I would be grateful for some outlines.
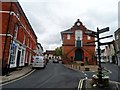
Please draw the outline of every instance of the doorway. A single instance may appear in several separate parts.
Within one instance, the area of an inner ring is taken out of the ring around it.
[[[81,49],[77,49],[75,52],[75,60],[80,61],[82,61],[83,57],[83,51]]]
[[[17,63],[17,67],[19,67],[20,60],[21,52],[22,51],[18,50],[17,61],[16,65]]]

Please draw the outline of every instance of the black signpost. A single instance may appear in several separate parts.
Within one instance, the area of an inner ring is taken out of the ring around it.
[[[100,51],[101,51],[100,48],[101,45],[105,45],[111,42],[101,43],[100,40],[103,39],[108,38],[114,36],[112,35],[111,35],[103,37],[100,38],[99,34],[109,31],[109,27],[107,27],[99,30],[99,28],[97,28],[97,32],[89,31],[85,32],[85,34],[89,34],[88,35],[96,37],[98,39],[96,41],[88,42],[89,43],[97,42],[98,46],[98,50],[97,48],[98,54],[98,58],[99,60],[98,67],[99,65],[98,70],[98,76],[97,74],[98,78],[98,85],[99,87],[103,87],[104,86],[102,80],[103,82],[102,77],[102,72],[101,59],[100,54],[101,56]],[[93,34],[94,34],[94,35],[93,36]]]

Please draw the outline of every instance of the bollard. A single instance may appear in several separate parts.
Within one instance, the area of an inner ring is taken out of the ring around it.
[[[79,69],[80,71],[80,67],[79,65]]]
[[[89,71],[89,68],[85,68],[85,71]]]

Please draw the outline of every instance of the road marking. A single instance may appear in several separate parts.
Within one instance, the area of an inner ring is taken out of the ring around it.
[[[78,86],[78,90],[80,89],[81,80],[80,79]]]
[[[110,73],[112,73],[112,71],[111,71],[106,68],[103,69],[107,71]]]
[[[84,71],[81,72],[84,73]]]
[[[120,83],[116,81],[109,81],[115,83],[120,85]]]
[[[88,79],[88,77],[84,78],[87,79]]]
[[[0,84],[0,86],[6,85],[10,83],[14,82],[26,77],[34,72],[36,70],[32,70],[31,72],[21,77],[14,80],[9,81],[3,84]]]
[[[82,79],[79,81],[78,90],[82,90],[83,82],[85,79]]]

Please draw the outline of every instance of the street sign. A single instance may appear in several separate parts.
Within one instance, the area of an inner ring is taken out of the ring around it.
[[[113,42],[108,42],[104,43],[100,43],[100,46],[105,45],[111,44]]]
[[[110,36],[107,36],[99,38],[100,39],[105,39],[106,38],[113,37],[113,35],[108,35]]]
[[[100,30],[99,29],[99,34],[102,33],[109,31],[109,27],[105,27],[107,28],[104,28]]]

